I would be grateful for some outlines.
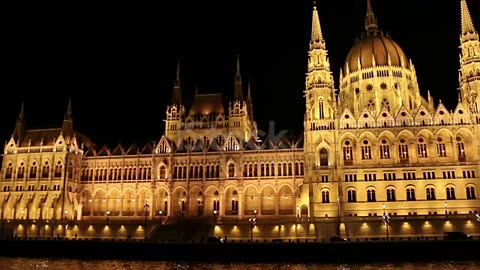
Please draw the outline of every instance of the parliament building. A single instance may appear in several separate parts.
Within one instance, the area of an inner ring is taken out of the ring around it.
[[[347,238],[401,239],[441,237],[444,231],[462,231],[476,236],[480,235],[480,166],[480,39],[473,23],[465,0],[461,0],[460,53],[459,83],[458,102],[454,110],[448,110],[441,101],[436,106],[429,92],[426,97],[421,95],[414,64],[398,43],[380,31],[371,3],[367,0],[365,32],[347,53],[336,88],[330,67],[327,44],[323,37],[317,7],[313,7],[311,33],[304,93],[305,98],[304,131],[300,136],[260,139],[254,116],[250,87],[242,85],[239,61],[237,65],[233,98],[227,101],[221,93],[196,94],[190,107],[183,105],[179,63],[177,73],[170,104],[166,109],[165,130],[156,143],[139,146],[96,147],[89,137],[74,131],[71,102],[67,107],[62,126],[52,129],[30,129],[26,127],[22,105],[12,136],[5,144],[0,176],[0,216],[4,230],[16,237],[146,238],[173,238],[161,230],[183,230],[183,240],[195,239],[194,229],[209,223],[202,235],[228,236],[230,240],[267,239],[288,239],[317,240],[336,235]]]

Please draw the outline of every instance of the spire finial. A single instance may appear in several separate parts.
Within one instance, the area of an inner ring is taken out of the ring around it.
[[[180,86],[180,57],[179,57],[177,62],[177,66],[176,77],[174,84],[175,87]]]
[[[373,11],[371,3],[371,0],[367,0],[367,12],[365,20],[365,28],[367,32],[367,35],[374,35],[378,33],[378,27],[377,20]]]
[[[180,84],[180,57],[178,58],[177,67],[176,78],[174,82],[174,86],[172,98],[172,105],[176,105],[178,106],[182,105],[181,89]]]
[[[72,118],[72,112],[71,97],[69,97],[66,113],[65,112],[64,119],[67,120],[71,120]]]
[[[24,119],[24,101],[22,101],[22,102],[19,114],[17,118],[17,122],[22,122]]]
[[[476,32],[473,24],[472,21],[469,10],[467,5],[466,0],[461,0],[461,27],[462,35],[463,35]]]
[[[316,8],[316,1],[313,1],[313,5],[312,24],[312,28],[310,44],[310,49],[316,49],[318,48],[325,49],[325,44],[321,30],[320,20],[319,17],[318,12]]]
[[[237,100],[243,100],[243,90],[241,77],[240,68],[239,54],[237,54],[237,60],[236,71],[235,80],[234,95],[234,99]]]

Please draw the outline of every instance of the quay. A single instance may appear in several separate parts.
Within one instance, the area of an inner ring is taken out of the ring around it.
[[[139,241],[80,240],[72,240],[56,239],[52,240],[14,239],[0,240],[1,249],[0,256],[11,257],[61,258],[111,260],[115,259],[122,260],[194,261],[245,262],[321,262],[330,263],[363,262],[430,261],[454,261],[479,260],[480,240],[460,240],[456,241],[440,240],[367,241],[325,242],[282,242],[278,241],[264,242],[191,243],[155,243]]]

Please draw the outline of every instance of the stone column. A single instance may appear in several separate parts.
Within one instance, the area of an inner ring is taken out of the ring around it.
[[[238,209],[238,217],[239,219],[243,218],[244,212],[244,199],[243,192],[241,191],[239,191],[238,196],[238,200],[239,204]]]

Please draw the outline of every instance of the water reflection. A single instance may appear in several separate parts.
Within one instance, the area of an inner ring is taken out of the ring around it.
[[[159,261],[132,261],[110,260],[89,260],[63,259],[16,258],[0,257],[0,269],[5,270],[25,270],[29,269],[68,270],[138,270],[144,269],[155,270],[187,270],[185,269],[214,270],[226,269],[233,270],[335,270],[402,270],[413,270],[417,269],[428,270],[441,270],[445,269],[452,270],[457,269],[461,270],[480,269],[480,261],[452,262],[414,263],[377,264],[373,263],[369,264],[324,264],[318,263],[306,264],[268,263],[250,263],[246,264],[238,263],[171,262]]]

